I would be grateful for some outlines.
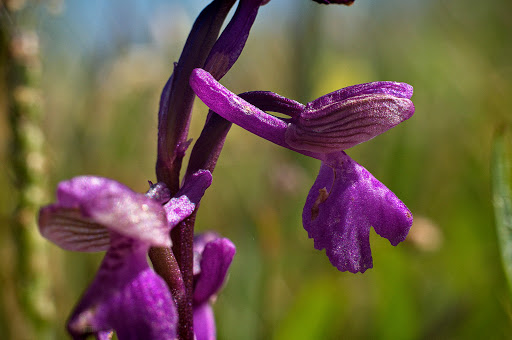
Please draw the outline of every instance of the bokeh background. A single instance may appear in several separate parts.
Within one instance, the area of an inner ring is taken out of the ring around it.
[[[222,82],[233,91],[270,90],[305,103],[347,85],[379,80],[402,81],[414,85],[416,112],[412,119],[366,143],[350,149],[347,153],[396,193],[412,211],[416,220],[406,241],[395,248],[371,231],[374,268],[362,274],[341,273],[331,266],[324,252],[315,250],[301,223],[302,206],[319,169],[319,162],[273,145],[233,126],[214,174],[214,182],[203,199],[196,226],[198,230],[216,230],[238,245],[228,282],[215,305],[219,339],[504,339],[512,337],[512,305],[500,259],[492,207],[489,170],[492,141],[496,130],[512,122],[512,3],[508,0],[471,1],[357,0],[353,6],[323,6],[307,0],[274,0],[262,7],[241,57]],[[155,180],[156,133],[159,93],[168,78],[196,15],[209,2],[205,0],[175,1],[171,0],[61,1],[28,1],[22,13],[11,17],[12,24],[31,28],[39,38],[41,65],[42,115],[39,126],[44,137],[46,203],[53,201],[56,183],[83,173],[111,177],[143,193],[147,188],[147,180]],[[0,174],[0,334],[10,339],[34,338],[15,297],[20,286],[16,279],[16,243],[10,220],[18,189],[11,179],[15,176],[9,162],[11,133],[6,111],[5,96],[0,96],[0,147],[2,170]],[[45,250],[50,264],[44,274],[56,317],[50,326],[52,337],[65,340],[64,326],[68,313],[94,275],[102,255],[66,252],[48,243]],[[197,139],[208,110],[197,99],[190,136]]]

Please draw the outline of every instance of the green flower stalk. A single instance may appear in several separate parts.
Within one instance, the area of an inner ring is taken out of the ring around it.
[[[45,242],[39,235],[36,223],[36,215],[46,195],[45,178],[45,157],[43,151],[44,138],[40,127],[42,118],[41,92],[39,86],[41,75],[41,66],[39,56],[38,36],[22,18],[27,13],[21,8],[11,8],[2,4],[0,10],[0,33],[2,57],[6,66],[2,73],[5,83],[9,128],[11,132],[10,141],[10,169],[13,186],[16,190],[11,224],[15,253],[14,274],[18,287],[17,294],[24,327],[30,333],[32,338],[44,339],[53,337],[51,322],[54,311],[54,306],[49,294],[48,256]]]

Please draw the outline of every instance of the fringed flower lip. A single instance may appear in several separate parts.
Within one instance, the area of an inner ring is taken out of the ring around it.
[[[57,203],[40,209],[39,226],[41,234],[64,249],[78,251],[107,251],[96,276],[75,308],[68,322],[68,331],[74,339],[82,339],[88,335],[105,338],[115,329],[118,339],[175,339],[177,319],[176,307],[166,284],[147,263],[147,252],[150,246],[169,247],[171,243],[169,231],[182,220],[190,215],[212,181],[210,171],[199,171],[188,178],[176,196],[171,198],[165,185],[158,183],[152,186],[146,195],[137,193],[122,184],[107,178],[91,176],[81,176],[60,183],[57,190]]]
[[[393,246],[405,239],[412,224],[412,214],[396,196],[365,169],[350,158],[343,150],[369,140],[410,118],[414,112],[414,105],[410,99],[414,91],[409,84],[394,82],[376,82],[351,86],[325,95],[305,105],[271,92],[262,91],[244,93],[238,96],[226,89],[204,70],[196,68],[190,78],[191,86],[200,99],[213,111],[235,124],[276,144],[322,161],[320,172],[307,198],[303,213],[303,224],[309,236],[314,239],[315,249],[324,249],[332,264],[341,271],[362,272],[373,266],[369,240],[369,230],[372,225],[380,236],[387,238]],[[279,118],[264,111],[279,112],[291,118]]]

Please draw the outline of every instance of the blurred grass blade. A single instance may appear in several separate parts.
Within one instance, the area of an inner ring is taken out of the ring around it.
[[[505,272],[508,280],[509,288],[512,293],[512,202],[510,184],[511,186],[510,175],[510,155],[507,151],[506,144],[506,139],[503,133],[495,138],[494,142],[491,168],[493,201],[497,233],[500,246],[502,259]]]

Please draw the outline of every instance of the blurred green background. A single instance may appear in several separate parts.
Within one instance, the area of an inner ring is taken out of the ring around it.
[[[362,274],[341,273],[331,266],[324,252],[315,250],[301,223],[302,206],[319,169],[319,162],[280,148],[233,126],[214,174],[214,182],[203,199],[196,226],[198,230],[215,229],[238,245],[228,282],[215,305],[219,339],[512,339],[511,298],[502,269],[493,218],[489,169],[492,139],[496,129],[512,123],[512,3],[508,0],[470,1],[357,0],[353,6],[322,6],[307,0],[274,0],[262,7],[241,58],[222,82],[233,91],[270,90],[305,103],[347,85],[380,80],[402,81],[414,85],[416,113],[411,120],[347,152],[397,194],[412,211],[416,220],[406,241],[395,248],[371,231],[374,268]],[[53,192],[57,182],[86,173],[114,178],[138,191],[147,191],[147,180],[155,180],[156,131],[159,94],[179,54],[195,16],[209,1],[53,1],[26,3],[27,19],[12,22],[32,27],[40,39],[42,69],[43,117],[40,124],[45,138],[47,203],[54,201]],[[11,339],[23,339],[25,324],[14,297],[18,286],[13,278],[15,249],[9,223],[16,191],[8,161],[10,134],[3,95],[0,99],[0,148],[1,152],[0,201],[2,227],[0,231],[0,333]],[[69,253],[49,244],[50,267],[47,275],[56,312],[53,328],[57,339],[65,338],[64,325],[69,312],[94,275],[102,254]],[[198,136],[207,113],[204,104],[196,102],[190,137]]]

